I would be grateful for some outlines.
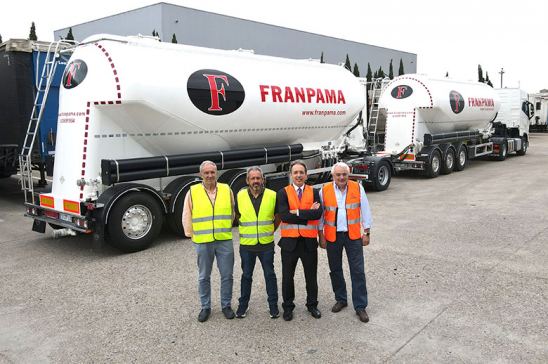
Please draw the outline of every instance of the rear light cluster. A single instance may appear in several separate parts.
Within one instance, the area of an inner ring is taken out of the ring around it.
[[[88,227],[88,221],[82,218],[76,218],[74,219],[76,226],[77,226],[81,228],[87,229]]]
[[[38,214],[38,209],[36,207],[32,207],[28,206],[26,209],[28,215],[32,215],[37,216]]]
[[[352,168],[352,173],[358,173],[366,171],[368,171],[369,167],[369,164],[361,164],[359,165],[353,165]]]

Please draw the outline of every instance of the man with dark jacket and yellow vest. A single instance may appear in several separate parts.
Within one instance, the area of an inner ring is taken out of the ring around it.
[[[199,290],[201,305],[201,310],[198,316],[198,321],[203,322],[209,318],[211,311],[211,288],[210,279],[213,263],[216,257],[221,279],[221,305],[224,316],[228,319],[233,319],[235,315],[231,307],[233,283],[234,252],[232,237],[232,223],[234,219],[234,199],[231,189],[227,184],[217,183],[217,165],[211,161],[204,161],[200,166],[200,174],[203,183],[193,185],[185,197],[183,213],[183,224],[186,235],[192,238],[197,255],[197,263],[199,271]]]
[[[318,301],[317,267],[318,259],[317,251],[318,243],[318,227],[322,212],[321,204],[318,191],[305,184],[307,177],[307,167],[302,161],[293,161],[290,167],[290,175],[292,183],[279,191],[277,195],[277,209],[281,222],[280,226],[281,238],[278,244],[281,248],[282,268],[283,319],[287,321],[292,320],[293,316],[295,294],[294,289],[294,275],[299,258],[302,263],[305,277],[307,294],[306,305],[311,315],[315,318],[321,318],[321,312],[317,309]]]
[[[236,314],[237,319],[246,317],[251,293],[253,273],[257,257],[261,263],[265,280],[270,317],[274,319],[279,317],[277,280],[274,268],[274,232],[277,226],[275,219],[276,193],[264,187],[264,177],[260,167],[256,166],[248,168],[246,179],[248,187],[239,191],[237,195],[236,213],[239,220],[240,252],[242,272],[241,283],[241,295],[239,299],[239,304]]]
[[[352,302],[357,315],[362,322],[368,322],[369,320],[366,310],[368,302],[364,265],[363,246],[369,245],[371,222],[371,215],[367,198],[361,183],[349,180],[350,169],[347,164],[340,162],[334,165],[331,172],[334,181],[324,184],[320,193],[320,197],[325,210],[320,225],[320,246],[327,250],[328,260],[331,280],[336,302],[332,308],[332,312],[338,312],[347,306],[347,296],[346,285],[342,268],[342,252],[344,247],[348,260],[352,286]]]

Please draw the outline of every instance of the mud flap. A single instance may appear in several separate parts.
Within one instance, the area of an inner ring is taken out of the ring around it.
[[[38,220],[35,219],[33,223],[32,230],[33,231],[41,233],[45,233],[46,227],[46,222]]]

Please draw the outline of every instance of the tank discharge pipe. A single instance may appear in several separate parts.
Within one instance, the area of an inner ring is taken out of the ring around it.
[[[219,170],[247,167],[247,166],[286,162],[302,158],[303,144],[288,145],[259,148],[251,148],[213,152],[139,158],[111,160],[106,158],[101,161],[102,181],[103,185],[111,185],[115,183],[189,174],[198,173],[200,164],[205,160],[210,160],[214,162]]]

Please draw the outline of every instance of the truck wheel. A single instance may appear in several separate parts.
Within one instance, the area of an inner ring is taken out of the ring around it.
[[[146,193],[140,192],[133,192],[122,197],[115,204],[109,214],[107,227],[109,235],[109,243],[124,252],[135,252],[148,248],[159,233],[161,229],[163,221],[163,211],[154,197]]]
[[[517,155],[522,156],[526,154],[528,146],[528,141],[526,139],[522,139],[522,148],[518,151],[516,153]]]
[[[500,146],[500,148],[499,155],[495,158],[499,161],[503,161],[506,159],[507,155],[507,147],[506,142],[503,142]]]
[[[441,173],[444,174],[450,174],[453,170],[455,163],[455,153],[454,149],[451,147],[449,148],[448,148],[445,154],[445,157],[442,164],[441,169]]]
[[[435,150],[431,153],[430,158],[426,172],[427,177],[431,178],[435,178],[436,177],[440,174],[441,166],[441,156],[439,150]]]
[[[373,186],[374,190],[378,191],[382,191],[386,190],[389,186],[391,181],[391,168],[387,161],[381,161],[378,165],[376,170],[376,174],[373,178]]]
[[[460,145],[457,153],[455,163],[455,168],[454,166],[455,171],[461,171],[465,168],[467,160],[467,151],[465,146],[464,145]]]

